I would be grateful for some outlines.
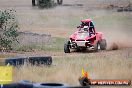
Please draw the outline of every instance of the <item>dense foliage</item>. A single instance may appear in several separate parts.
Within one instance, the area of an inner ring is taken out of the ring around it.
[[[17,42],[17,38],[19,34],[18,33],[18,28],[19,30],[17,19],[16,21],[16,17],[14,13],[17,11],[13,10],[7,10],[1,11],[0,9],[0,50],[7,49],[9,50],[12,49],[12,44],[13,42]]]
[[[54,6],[55,4],[53,0],[38,0],[38,4],[39,8],[49,8]]]
[[[50,8],[56,6],[58,3],[58,5],[62,5],[63,1],[64,0],[57,0],[57,3],[54,2],[54,0],[37,0],[38,2],[39,9],[40,8]],[[33,1],[33,6],[35,6],[35,0],[33,0],[34,2]]]

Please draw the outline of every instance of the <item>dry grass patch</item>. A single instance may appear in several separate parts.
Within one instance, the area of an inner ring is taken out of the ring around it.
[[[81,70],[83,66],[87,72],[88,70],[89,74],[89,77],[92,79],[131,79],[132,77],[131,72],[132,74],[132,59],[131,61],[132,55],[131,51],[132,52],[131,48],[126,50],[109,51],[105,52],[93,53],[82,54],[84,53],[77,54],[73,53],[73,56],[65,55],[66,56],[54,57],[53,60],[53,65],[49,67],[45,66],[35,67],[37,66],[26,66],[26,65],[20,68],[15,68],[14,71],[14,81],[25,79],[30,80],[36,82],[64,82],[73,85],[79,85],[78,80],[79,76],[81,76]],[[125,88],[132,88],[130,87],[129,86]]]

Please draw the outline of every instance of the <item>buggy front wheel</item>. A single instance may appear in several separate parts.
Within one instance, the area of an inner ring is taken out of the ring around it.
[[[69,41],[65,43],[64,46],[64,52],[66,53],[70,53],[70,50]]]

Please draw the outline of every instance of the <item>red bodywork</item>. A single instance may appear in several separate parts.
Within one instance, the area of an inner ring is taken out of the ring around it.
[[[71,41],[82,41],[80,40],[85,41],[87,41],[91,39],[92,43],[93,44],[94,44],[94,40],[101,40],[102,38],[102,32],[96,32],[96,34],[91,36],[92,37],[87,36],[83,39],[79,39],[77,38],[78,32],[77,30],[76,32],[71,35],[70,38]]]
[[[91,36],[89,36],[89,32],[80,33],[79,29],[84,27],[80,26],[79,26],[76,32],[73,33],[70,37],[70,41],[75,43],[78,42],[85,42],[85,46],[81,46],[84,47],[86,47],[90,45],[94,45],[95,41],[98,41],[102,39],[102,32],[96,32],[95,26],[94,29],[95,34]],[[81,20],[81,22],[92,22],[91,19],[84,19],[86,20]],[[90,43],[87,42],[91,41],[90,42]]]

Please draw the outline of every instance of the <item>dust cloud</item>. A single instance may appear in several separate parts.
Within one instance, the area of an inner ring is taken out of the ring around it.
[[[132,30],[128,27],[127,28],[127,24],[126,26],[124,22],[124,25],[121,25],[117,22],[119,21],[114,22],[116,23],[116,25],[112,25],[106,26],[108,27],[104,30],[101,31],[104,31],[105,35],[104,37],[106,38],[107,42],[108,51],[109,50],[115,50],[124,48],[128,48],[132,47],[132,38],[131,40],[132,37],[131,32],[132,34]]]

